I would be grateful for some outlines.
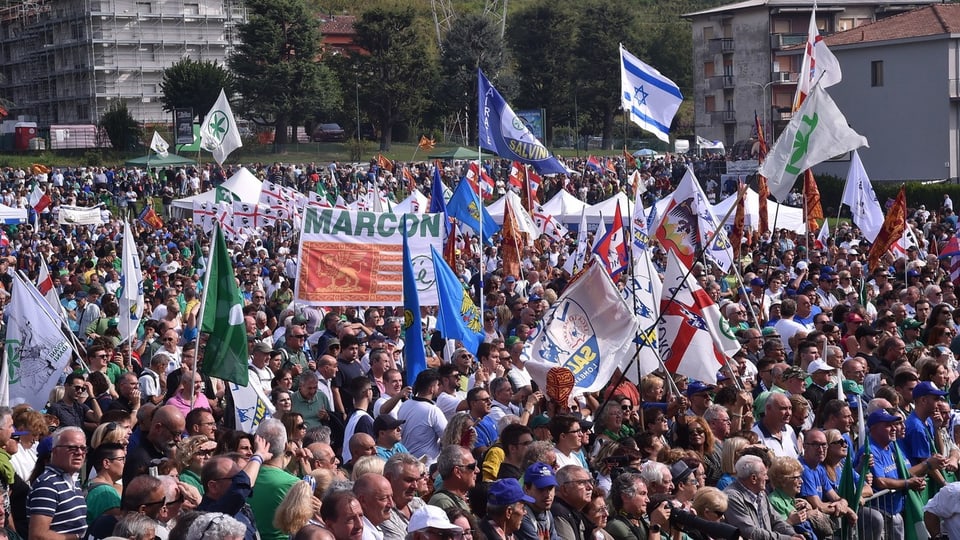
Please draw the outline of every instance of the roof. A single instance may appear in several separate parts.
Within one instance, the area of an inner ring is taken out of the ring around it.
[[[748,9],[761,7],[776,8],[791,8],[810,11],[813,5],[810,0],[744,0],[744,1],[727,4],[701,11],[683,14],[682,17],[692,17],[733,12]],[[833,0],[817,4],[818,11],[830,11],[849,6],[880,5],[879,0]],[[909,6],[922,5],[930,2],[930,0],[890,0],[882,3],[886,6]]]
[[[960,4],[934,4],[856,27],[824,38],[825,43],[829,46],[834,46],[873,42],[888,41],[902,39],[955,34],[960,33]]]
[[[321,21],[320,29],[321,35],[338,34],[355,34],[354,25],[357,17],[344,15],[338,15],[323,19]]]

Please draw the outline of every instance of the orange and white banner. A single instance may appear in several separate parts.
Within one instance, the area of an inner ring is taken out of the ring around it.
[[[336,306],[378,305],[389,306],[403,306],[402,273],[402,234],[406,228],[421,305],[436,305],[438,301],[430,248],[442,249],[445,229],[442,214],[405,214],[379,213],[307,206],[301,236],[298,277],[296,281],[295,302],[309,305]]]

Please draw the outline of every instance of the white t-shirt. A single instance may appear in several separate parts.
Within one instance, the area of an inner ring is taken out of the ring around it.
[[[453,394],[450,394],[446,392],[441,392],[436,401],[437,405],[441,410],[448,421],[452,418],[460,404],[466,397],[466,393],[458,391]]]

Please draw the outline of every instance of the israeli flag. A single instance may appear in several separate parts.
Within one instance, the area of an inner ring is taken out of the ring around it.
[[[669,143],[669,130],[671,122],[683,99],[679,88],[674,82],[662,75],[659,71],[638,59],[620,45],[621,77],[621,91],[622,106],[629,114],[631,121],[643,129],[652,133],[659,139]]]

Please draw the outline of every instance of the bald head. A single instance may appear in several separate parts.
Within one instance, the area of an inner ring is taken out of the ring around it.
[[[362,456],[373,455],[376,453],[376,442],[371,436],[365,433],[356,433],[349,439],[349,446],[352,458],[354,462]]]
[[[180,440],[182,434],[185,430],[185,418],[181,411],[175,407],[169,405],[158,408],[152,417],[150,435],[150,440],[156,445],[161,448],[167,448],[175,446]]]
[[[332,470],[336,470],[339,461],[335,453],[329,444],[321,442],[315,442],[306,447],[312,453],[314,462],[314,467]]]

